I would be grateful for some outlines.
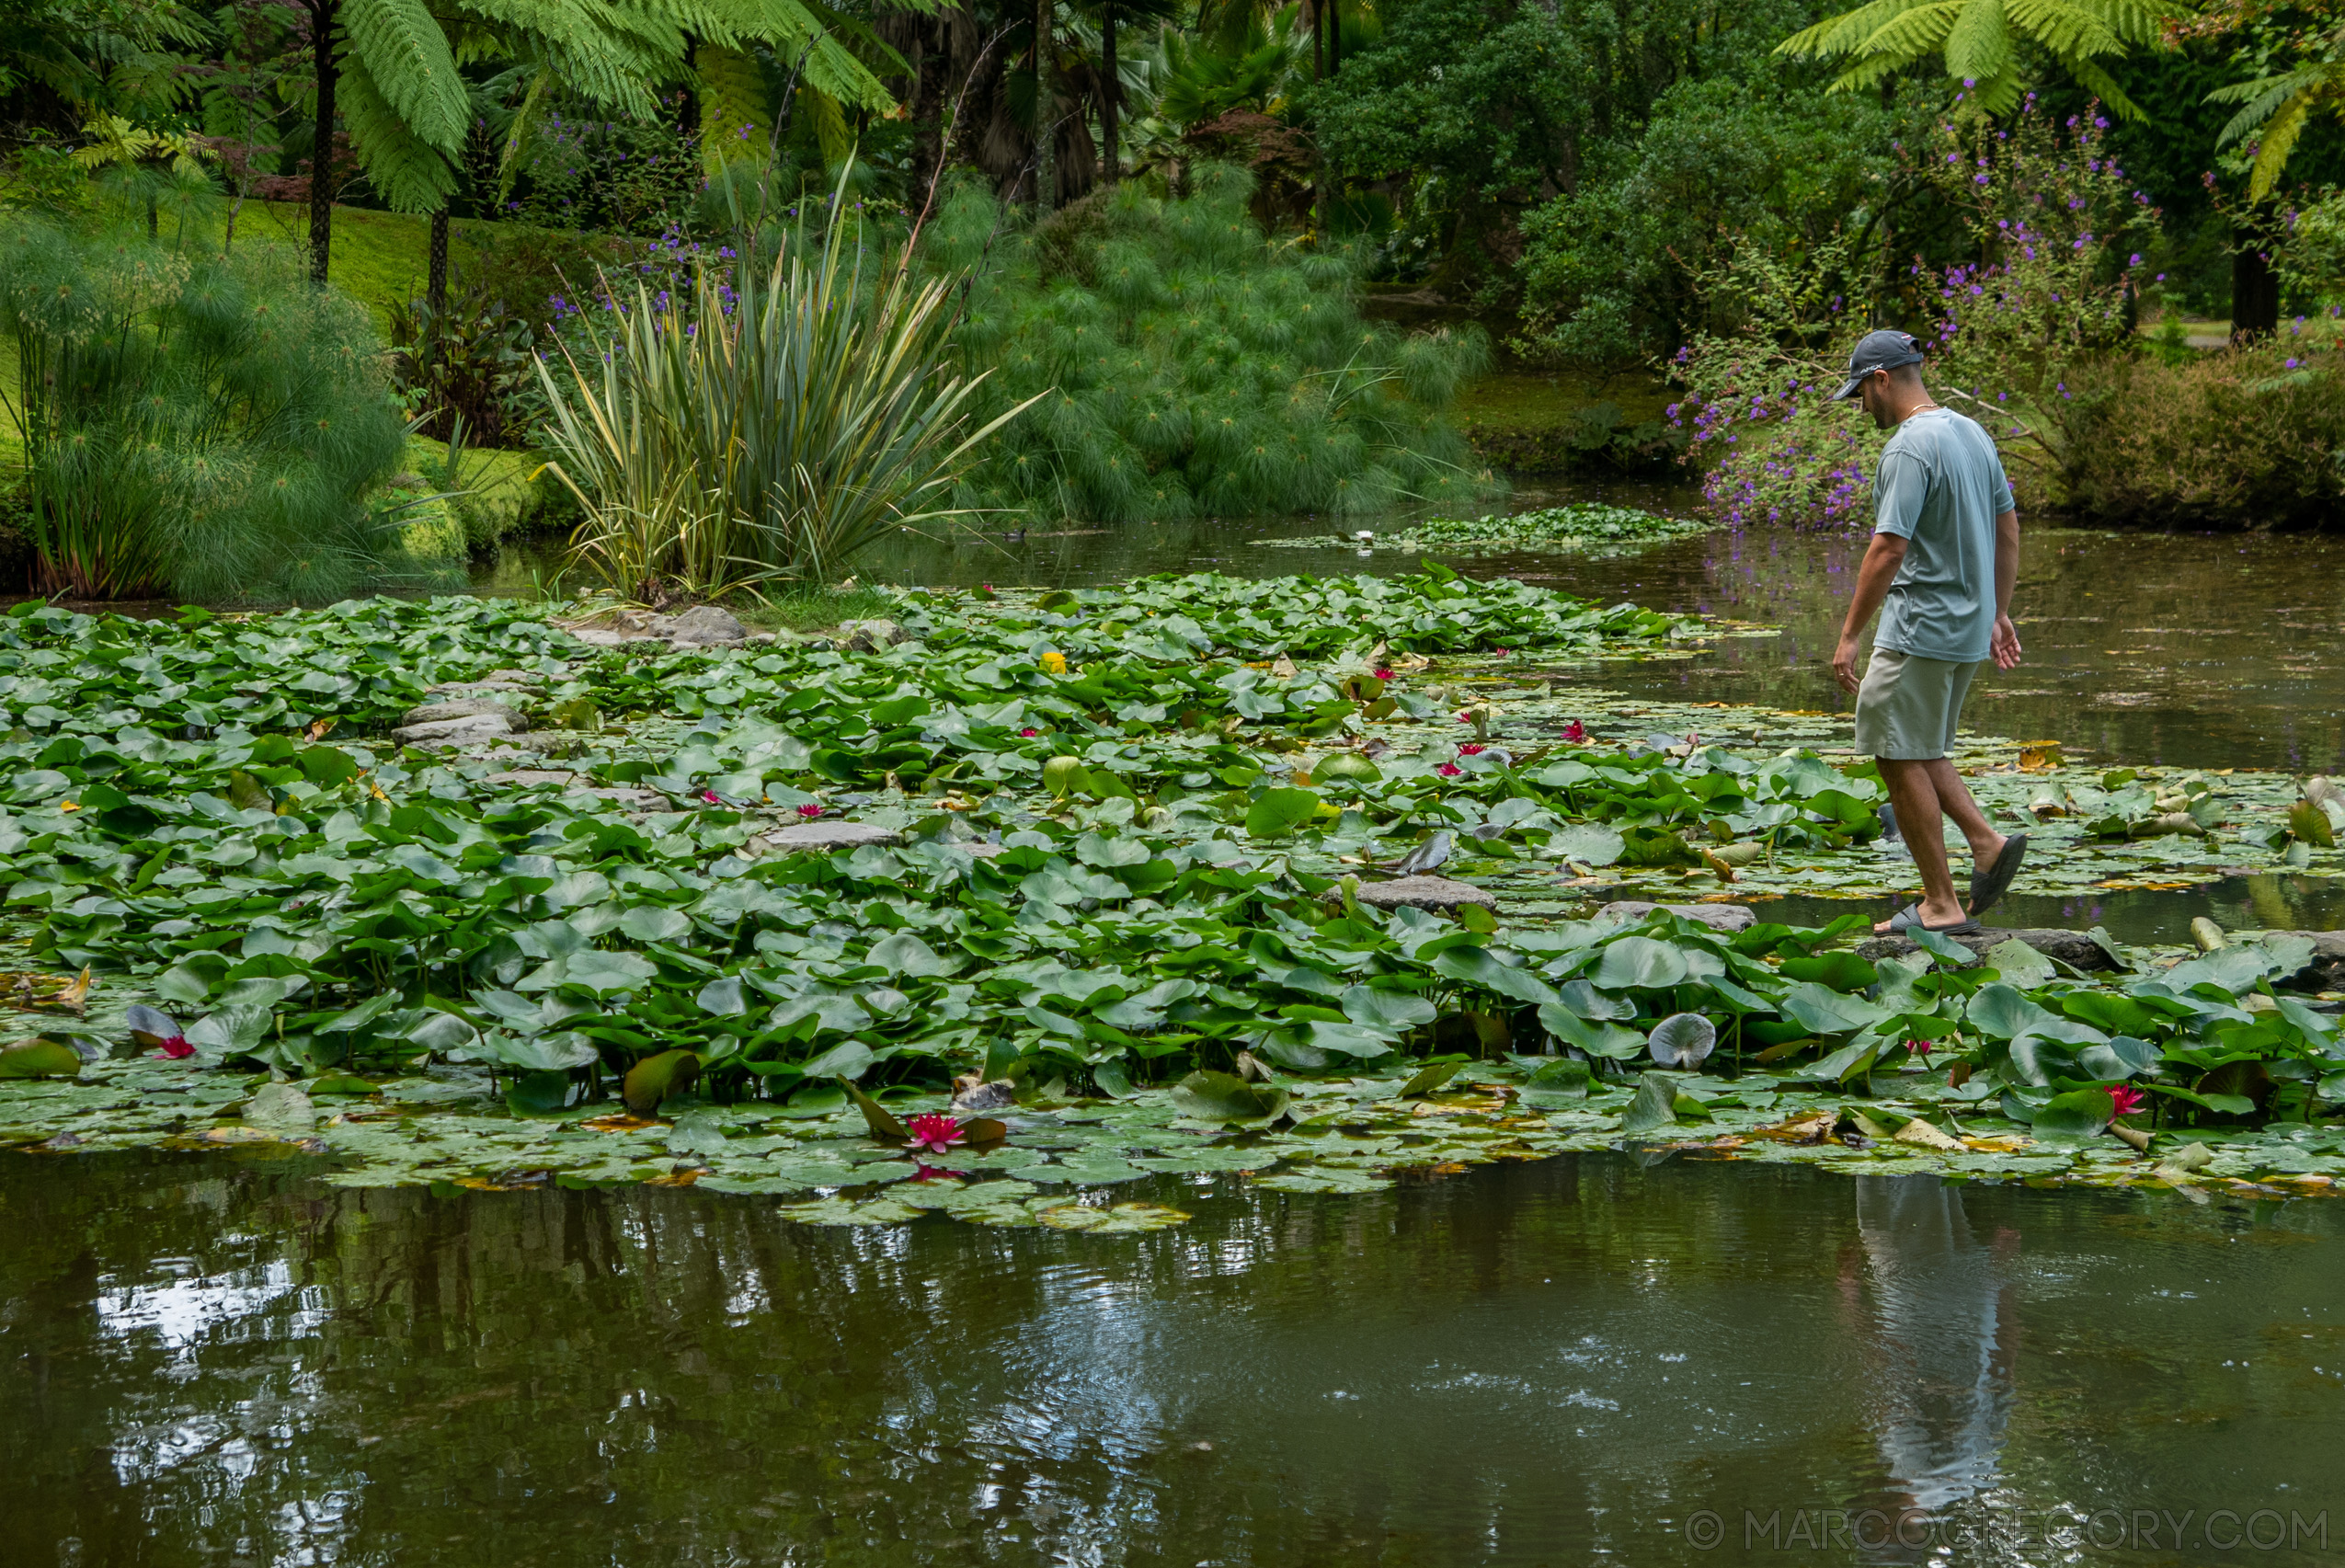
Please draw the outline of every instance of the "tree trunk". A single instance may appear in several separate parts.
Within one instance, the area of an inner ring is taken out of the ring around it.
[[[2234,346],[2244,346],[2259,338],[2268,338],[2276,334],[2280,306],[2278,280],[2259,240],[2249,236],[2233,258],[2231,341]]]
[[[1104,80],[1101,105],[1104,182],[1113,187],[1121,177],[1117,143],[1117,117],[1120,93],[1115,39],[1115,10],[1112,3],[1104,6],[1102,12],[1102,70]]]
[[[431,216],[429,241],[426,302],[432,319],[432,335],[438,336],[440,319],[446,308],[449,257],[450,217],[445,201]]]
[[[940,19],[924,29],[916,63],[917,77],[914,91],[914,152],[909,200],[917,218],[930,201],[945,158],[943,118],[949,58],[949,24]]]
[[[333,54],[333,35],[339,0],[309,0],[316,76],[315,131],[311,154],[310,226],[309,239],[312,280],[324,285],[328,278],[332,213],[332,162],[336,86],[337,69]]]
[[[1054,35],[1054,0],[1036,0],[1035,29],[1035,210],[1038,216],[1049,214],[1055,202],[1057,172],[1055,152],[1056,130],[1055,96],[1050,59]]]
[[[1323,79],[1325,72],[1324,42],[1325,26],[1325,0],[1311,0],[1310,17],[1314,83]],[[1315,223],[1323,231],[1329,216],[1326,186],[1324,178],[1315,178],[1312,191],[1312,206]]]
[[[1327,74],[1332,77],[1339,74],[1342,55],[1341,23],[1341,0],[1329,0],[1329,40]]]

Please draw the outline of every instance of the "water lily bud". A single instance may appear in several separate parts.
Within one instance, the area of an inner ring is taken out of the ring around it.
[[[1072,790],[1084,766],[1080,758],[1062,755],[1051,759],[1044,765],[1043,783],[1052,795],[1062,798]]]

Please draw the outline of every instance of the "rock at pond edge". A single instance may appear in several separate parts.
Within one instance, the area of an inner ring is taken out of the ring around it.
[[[894,845],[902,841],[900,833],[869,824],[841,820],[792,823],[752,837],[748,846],[761,853],[818,853],[873,845]]]
[[[2116,960],[2088,933],[2060,929],[2042,928],[2018,929],[1987,928],[1974,933],[1949,934],[1949,939],[1980,956],[2004,941],[2017,940],[2045,956],[2086,971],[2110,971],[2120,967]],[[1868,962],[1884,956],[1902,956],[1919,950],[1915,943],[1903,936],[1880,936],[1863,943],[1855,951]]]
[[[1484,889],[1465,883],[1433,876],[1410,876],[1379,882],[1360,884],[1356,894],[1358,903],[1385,911],[1405,906],[1439,913],[1450,912],[1470,904],[1495,910],[1497,899]],[[1329,895],[1340,898],[1340,894]]]

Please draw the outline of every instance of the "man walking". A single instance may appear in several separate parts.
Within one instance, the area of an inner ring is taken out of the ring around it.
[[[1949,933],[1979,930],[1977,918],[2008,889],[2025,853],[2025,835],[1997,835],[1946,757],[1972,678],[1989,658],[2004,670],[2018,666],[2022,649],[2008,614],[2018,563],[2019,532],[2014,498],[1993,441],[1978,424],[1935,403],[1918,374],[1923,354],[1911,335],[1885,330],[1869,333],[1851,354],[1847,379],[1833,399],[1859,397],[1880,429],[1893,429],[1875,476],[1876,531],[1863,561],[1832,666],[1843,689],[1856,693],[1855,745],[1876,759],[1901,832],[1923,880],[1923,898],[1875,929],[1884,933],[1918,927]],[[1942,830],[1947,816],[1963,831],[1973,858],[1968,909],[1956,898]],[[1878,610],[1882,615],[1872,657],[1859,681],[1859,636]]]

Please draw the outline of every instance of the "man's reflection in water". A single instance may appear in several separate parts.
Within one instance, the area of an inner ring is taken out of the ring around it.
[[[1961,1188],[1933,1176],[1857,1178],[1859,1230],[1867,1263],[1879,1361],[1874,1423],[1891,1492],[1901,1508],[1932,1514],[1995,1485],[2013,1394],[2013,1325],[2002,1298],[2004,1256],[2018,1238],[2007,1230],[1984,1246],[1973,1235],[1963,1212]]]

